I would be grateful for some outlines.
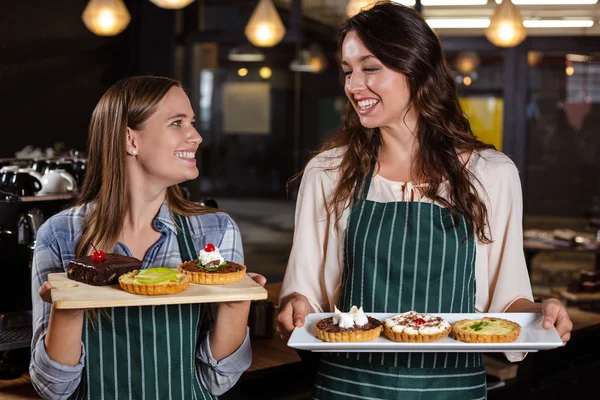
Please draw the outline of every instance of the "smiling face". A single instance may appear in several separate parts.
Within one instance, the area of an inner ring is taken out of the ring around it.
[[[405,75],[386,66],[371,53],[353,30],[346,35],[342,45],[342,67],[345,77],[344,89],[347,96],[359,116],[361,124],[367,128],[382,128],[393,127],[397,125],[404,125],[404,118],[408,110],[407,120],[417,117],[415,109],[410,107],[410,89]]]
[[[188,180],[195,179],[199,173],[196,164],[195,154],[202,139],[194,126],[195,116],[189,99],[185,92],[179,87],[173,86],[158,104],[155,112],[146,121],[141,131],[128,129],[128,142],[127,149],[129,154],[133,154],[145,176],[149,180],[161,182],[167,187]]]

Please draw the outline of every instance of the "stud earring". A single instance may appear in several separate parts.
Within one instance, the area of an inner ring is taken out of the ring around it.
[[[131,151],[132,155],[136,155],[137,153],[137,149],[136,151],[135,149]]]

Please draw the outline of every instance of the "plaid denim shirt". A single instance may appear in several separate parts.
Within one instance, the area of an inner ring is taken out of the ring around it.
[[[76,245],[80,237],[85,217],[91,205],[85,205],[69,209],[53,215],[40,228],[37,234],[32,267],[32,294],[33,334],[31,347],[32,351],[29,370],[33,386],[44,399],[66,399],[77,389],[83,372],[85,352],[82,342],[82,355],[77,365],[73,366],[61,365],[50,359],[45,350],[44,339],[48,326],[51,305],[43,301],[38,294],[40,286],[46,281],[49,273],[65,272],[70,260],[75,258]],[[218,362],[214,359],[210,350],[209,341],[210,332],[198,334],[205,335],[200,341],[196,355],[196,368],[203,384],[214,395],[220,395],[232,387],[242,374],[251,365],[252,355],[247,327],[245,341],[235,352]],[[189,224],[196,252],[208,243],[216,244],[225,259],[241,263],[244,262],[241,236],[236,223],[224,212],[188,217]],[[146,252],[142,268],[165,266],[176,267],[182,260],[180,255],[176,229],[165,201],[162,205],[154,222],[154,228],[161,233],[160,239]],[[115,248],[114,253],[131,256],[129,249],[119,242]]]

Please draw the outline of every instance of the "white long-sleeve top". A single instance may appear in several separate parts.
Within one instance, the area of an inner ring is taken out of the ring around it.
[[[475,268],[476,286],[476,312],[503,312],[518,298],[533,299],[531,287],[523,250],[522,221],[523,208],[521,184],[517,168],[509,157],[495,150],[484,150],[472,154],[466,166],[475,176],[474,185],[487,206],[489,223],[487,227],[491,234],[492,242],[487,244],[477,240]],[[345,208],[337,225],[335,216],[328,216],[328,206],[338,182],[338,167],[345,148],[338,148],[322,153],[311,160],[306,167],[300,186],[296,206],[293,244],[280,294],[280,301],[292,292],[297,292],[307,297],[316,312],[331,312],[337,303],[341,288],[341,280],[344,263],[343,252],[349,208]],[[378,202],[418,201],[435,203],[430,199],[421,195],[418,186],[408,182],[395,182],[374,174],[367,199]],[[448,192],[448,182],[440,186],[442,197]]]

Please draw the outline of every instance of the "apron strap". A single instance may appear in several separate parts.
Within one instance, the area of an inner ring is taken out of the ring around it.
[[[183,262],[190,261],[198,259],[192,238],[192,237],[187,218],[178,214],[173,213],[178,229],[177,240],[178,240],[181,257]],[[206,304],[201,306],[201,316],[200,337],[205,332],[212,328],[216,314],[216,308],[214,304]]]
[[[178,230],[177,239],[179,244],[179,248],[181,253],[181,257],[183,262],[190,261],[197,259],[196,253],[191,234],[187,219],[186,217],[173,213]]]
[[[371,165],[369,170],[366,175],[366,178],[364,183],[363,192],[363,199],[366,199],[368,194],[373,174],[376,162],[374,158],[371,161]],[[360,188],[360,184],[362,183],[364,175],[360,174],[357,180],[357,184],[356,189]],[[353,203],[357,204],[359,200],[358,197],[358,190],[354,190]]]

